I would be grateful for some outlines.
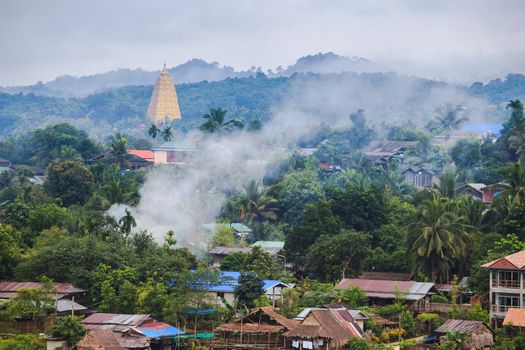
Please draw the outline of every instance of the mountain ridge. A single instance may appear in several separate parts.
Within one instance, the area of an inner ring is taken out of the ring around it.
[[[363,57],[347,57],[338,55],[332,52],[304,56],[297,59],[295,63],[290,65],[285,69],[280,66],[274,70],[270,69],[263,71],[261,67],[254,66],[247,70],[235,70],[234,66],[222,65],[216,61],[208,62],[202,59],[194,58],[174,67],[168,69],[176,84],[187,83],[195,83],[203,81],[219,81],[227,78],[250,77],[262,72],[271,77],[290,76],[295,73],[339,73],[347,71],[362,72],[370,72],[378,69],[376,64]],[[82,97],[119,87],[137,85],[153,85],[161,70],[148,71],[141,68],[132,69],[126,68],[119,69],[106,72],[83,76],[62,75],[48,82],[38,82],[32,85],[0,87],[0,92],[13,93],[32,93],[37,95],[59,97]]]

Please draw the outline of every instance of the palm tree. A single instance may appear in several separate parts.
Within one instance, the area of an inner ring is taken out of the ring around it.
[[[457,175],[451,172],[446,172],[441,175],[438,190],[441,196],[447,197],[450,198],[454,198],[456,194]]]
[[[341,181],[341,186],[344,187],[351,185],[360,187],[364,187],[369,185],[371,181],[368,172],[364,171],[359,171],[352,168],[348,168],[341,171],[339,176]]]
[[[201,124],[200,129],[205,132],[211,133],[223,131],[231,131],[235,128],[240,129],[244,128],[244,124],[240,121],[236,119],[225,121],[225,118],[227,111],[218,108],[216,109],[211,109],[209,113],[204,115],[202,118],[206,120]]]
[[[117,161],[121,169],[126,167],[127,161],[126,162],[128,144],[127,146],[127,140],[124,136],[117,132],[110,140],[109,144],[110,152]]]
[[[434,282],[440,277],[447,279],[449,270],[451,265],[455,259],[461,259],[465,257],[468,250],[471,228],[467,223],[464,217],[460,216],[454,208],[450,205],[450,201],[445,198],[434,196],[433,200],[428,200],[422,203],[417,216],[413,223],[409,225],[409,238],[408,236],[409,247],[416,260],[414,268],[414,273],[423,272],[429,273]]]
[[[172,127],[169,126],[169,127],[164,128],[161,133],[162,137],[165,142],[167,142],[171,141],[173,136]]]
[[[522,121],[518,126],[510,131],[508,141],[509,148],[513,149],[520,160],[522,164],[525,164],[525,121]]]
[[[274,220],[278,218],[276,212],[278,208],[274,207],[278,201],[266,193],[266,191],[260,191],[256,181],[252,180],[244,188],[245,194],[241,201],[242,215],[246,218],[248,218],[248,224],[251,225],[255,219],[262,217],[268,219]]]
[[[134,204],[132,198],[131,200],[132,194],[128,189],[123,185],[119,178],[114,178],[107,183],[101,190],[101,194],[110,204],[119,203],[117,204],[124,203],[129,205]]]
[[[438,349],[447,350],[460,350],[467,349],[465,345],[468,339],[468,335],[466,333],[458,331],[448,331],[443,339],[442,344]]]
[[[42,166],[46,166],[49,162],[53,160],[60,144],[60,136],[54,129],[50,128],[44,128],[46,129],[37,130],[34,135],[33,143],[36,147],[34,155],[29,159],[37,165]]]
[[[446,107],[440,108],[436,111],[438,114],[435,119],[436,120],[430,122],[427,127],[430,131],[435,132],[443,133],[446,139],[448,140],[452,131],[457,130],[461,127],[464,122],[468,121],[468,117],[462,116],[463,112],[466,109],[462,106],[458,105],[457,106],[447,105]]]
[[[512,110],[510,118],[506,121],[503,125],[502,135],[507,133],[513,129],[519,126],[524,120],[524,107],[522,102],[518,99],[514,100],[510,100],[506,106],[506,109],[510,108]]]
[[[155,124],[151,124],[150,128],[148,129],[148,133],[152,138],[156,138],[159,133],[160,135],[161,131]]]
[[[511,204],[519,204],[525,202],[525,169],[523,166],[521,161],[520,161],[508,167],[504,170],[503,174],[505,178],[503,183],[501,183],[491,186],[497,190],[502,190],[501,196],[508,198]]]

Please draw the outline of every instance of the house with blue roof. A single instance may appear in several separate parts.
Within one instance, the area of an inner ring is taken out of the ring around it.
[[[210,297],[218,302],[226,301],[230,304],[233,304],[235,298],[234,293],[237,286],[239,278],[241,274],[240,272],[225,271],[221,271],[221,276],[216,284],[206,285],[206,290]],[[263,280],[264,285],[263,288],[267,296],[272,301],[273,305],[277,300],[281,300],[283,296],[282,290],[289,288],[294,288],[293,284],[285,283],[279,280]]]

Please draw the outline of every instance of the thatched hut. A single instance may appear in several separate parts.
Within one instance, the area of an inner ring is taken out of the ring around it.
[[[298,326],[284,334],[292,348],[301,349],[338,349],[347,346],[349,339],[354,337],[361,338],[364,336],[364,331],[360,328],[352,317],[350,312],[345,308],[339,309],[313,309]]]
[[[126,350],[126,348],[121,345],[118,340],[118,336],[110,329],[95,329],[89,331],[77,344],[75,348],[77,350]]]
[[[281,335],[287,331],[294,328],[298,325],[298,321],[288,319],[274,311],[272,307],[262,307],[232,323],[223,324],[216,329],[217,338],[210,344],[210,348],[219,349],[225,349],[229,348],[242,349],[261,349],[280,348],[285,346],[285,338]]]
[[[464,349],[474,350],[485,349],[489,349],[494,345],[493,336],[493,331],[481,321],[457,320],[450,319],[434,331],[438,334],[444,335],[448,332],[457,332],[468,335],[469,338],[464,345]]]

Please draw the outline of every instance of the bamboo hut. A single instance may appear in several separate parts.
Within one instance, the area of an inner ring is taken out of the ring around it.
[[[118,342],[118,337],[112,330],[108,329],[98,329],[94,330],[90,330],[77,344],[75,348],[77,350],[127,350]]]
[[[235,322],[222,325],[216,329],[217,338],[210,344],[210,348],[217,349],[277,349],[285,347],[285,338],[281,335],[285,332],[298,326],[298,321],[288,319],[274,311],[272,307],[262,307],[257,309],[248,315],[241,318]]]

